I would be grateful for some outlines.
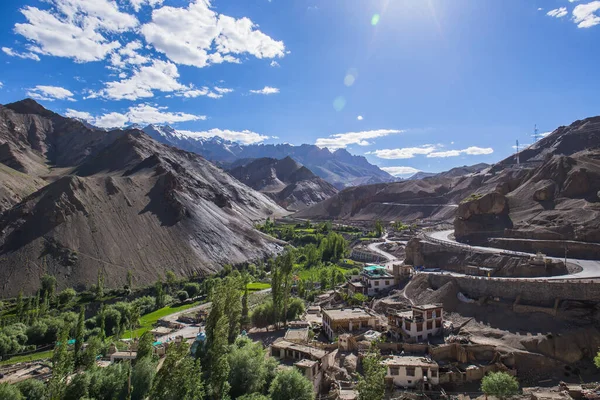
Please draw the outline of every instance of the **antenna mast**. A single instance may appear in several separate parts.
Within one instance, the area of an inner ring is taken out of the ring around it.
[[[516,143],[516,164],[519,165],[520,165],[519,148],[519,142],[517,138]]]
[[[537,124],[535,124],[534,127],[534,143],[538,141],[538,136],[539,138]]]

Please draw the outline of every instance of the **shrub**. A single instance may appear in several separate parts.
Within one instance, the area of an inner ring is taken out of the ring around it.
[[[179,290],[176,295],[180,302],[182,302],[186,301],[189,297],[188,292],[187,292],[184,290]]]
[[[519,384],[516,378],[504,372],[493,372],[488,374],[482,379],[481,390],[487,395],[492,395],[502,399],[518,393],[519,389]]]

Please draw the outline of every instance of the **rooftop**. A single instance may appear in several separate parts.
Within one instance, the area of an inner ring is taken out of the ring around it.
[[[436,304],[428,304],[422,305],[416,306],[418,305],[412,306],[413,309],[422,310],[429,310],[439,308],[443,308],[443,304],[439,303],[434,303]]]
[[[294,364],[294,365],[298,367],[311,368],[316,364],[317,364],[317,361],[310,360],[306,359],[303,359]]]
[[[324,350],[309,346],[300,344],[293,343],[285,340],[281,340],[273,343],[272,347],[299,351],[305,354],[309,354],[316,358],[320,359],[328,353]]]
[[[377,265],[371,265],[366,267],[365,267],[362,272],[362,273],[370,278],[388,277],[392,277],[392,275],[387,271],[385,267]]]
[[[290,341],[295,341],[308,342],[309,335],[309,331],[308,327],[304,328],[292,328],[288,329],[284,336],[285,340]]]
[[[323,313],[328,315],[331,320],[355,319],[359,319],[372,318],[373,315],[361,308],[342,308],[340,309],[335,309],[323,310]]]
[[[415,366],[427,367],[438,366],[437,362],[423,357],[407,356],[393,356],[383,360],[382,363],[387,366],[404,366],[417,367]]]

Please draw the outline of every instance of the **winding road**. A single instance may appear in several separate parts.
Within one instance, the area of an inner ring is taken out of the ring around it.
[[[501,277],[495,277],[490,279],[513,279],[539,281],[540,279],[547,280],[560,280],[583,279],[600,279],[600,261],[596,260],[584,260],[567,258],[567,263],[578,265],[582,270],[576,273],[564,275],[548,277],[529,278]],[[526,256],[532,256],[533,254],[521,252],[514,252],[496,248],[466,245],[449,238],[450,235],[453,234],[453,230],[447,230],[425,233],[425,239],[430,239],[435,242],[442,242],[450,246],[472,249],[474,251],[498,254],[502,254]],[[447,271],[448,272],[428,272],[426,273],[443,274],[457,276],[467,276],[464,274],[456,273]],[[553,260],[565,260],[561,258],[547,257]]]

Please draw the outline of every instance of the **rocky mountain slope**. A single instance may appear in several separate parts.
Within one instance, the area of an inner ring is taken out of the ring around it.
[[[21,289],[31,293],[39,287],[39,278],[45,273],[56,275],[60,287],[70,286],[83,287],[94,283],[99,272],[105,275],[107,286],[124,285],[128,269],[132,271],[137,284],[149,284],[170,269],[179,275],[203,274],[218,270],[224,263],[237,263],[269,255],[281,249],[277,242],[252,228],[254,221],[285,214],[284,210],[267,197],[246,186],[201,157],[157,142],[138,130],[107,132],[90,128],[79,122],[48,111],[31,99],[0,107],[0,187],[10,189],[0,191],[0,201],[4,208],[0,218],[0,296],[14,295]]]
[[[227,168],[237,160],[265,158],[282,159],[289,156],[299,163],[305,166],[314,173],[338,188],[384,182],[391,182],[396,179],[386,172],[368,162],[365,157],[352,155],[343,148],[332,152],[328,149],[306,144],[295,146],[288,144],[267,144],[242,145],[216,137],[212,138],[201,138],[187,136],[168,126],[150,125],[142,129],[149,135],[157,141],[175,146],[185,150],[194,152]]]
[[[324,200],[336,194],[338,190],[326,181],[318,177],[307,168],[298,163],[290,157],[279,160],[268,158],[257,159],[236,167],[228,171],[233,176],[241,182],[269,196],[284,208],[295,211],[300,210]]]
[[[520,166],[514,163],[516,157],[510,157],[488,168],[463,176],[437,176],[419,180],[374,185],[346,189],[329,199],[297,214],[304,218],[371,220],[378,218],[389,221],[395,220],[429,219],[454,222],[456,238],[465,241],[483,240],[489,237],[499,236],[507,240],[535,239],[540,240],[562,240],[567,239],[588,242],[600,242],[600,116],[576,122],[567,127],[561,127],[523,152],[520,157]]]
[[[479,163],[474,165],[468,166],[456,167],[444,172],[438,173],[432,173],[420,171],[411,176],[408,180],[418,180],[436,176],[439,177],[457,177],[479,172],[491,166],[485,163]]]

